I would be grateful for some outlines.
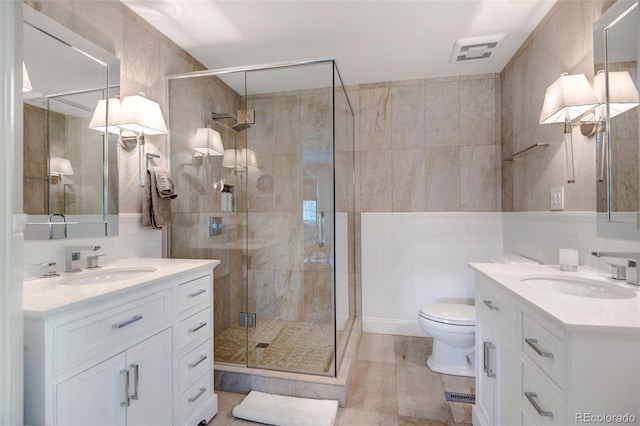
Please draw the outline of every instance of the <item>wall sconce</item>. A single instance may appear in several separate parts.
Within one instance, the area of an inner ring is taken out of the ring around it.
[[[192,144],[194,152],[194,163],[199,167],[206,159],[204,173],[204,183],[207,187],[209,185],[210,169],[210,164],[209,157],[214,156],[223,156],[225,152],[220,133],[209,127],[197,129]],[[219,179],[214,184],[214,189],[218,187]]]
[[[99,100],[90,121],[89,128],[97,131],[120,135],[120,128],[115,125],[115,121],[120,108],[120,100],[116,96],[115,98],[103,99]]]
[[[256,156],[255,151],[248,149],[242,149],[241,151],[236,149],[229,149],[224,151],[223,167],[232,168],[238,171],[245,171],[249,167],[258,168]]]
[[[193,141],[193,150],[203,156],[221,156],[225,154],[225,152],[220,133],[207,126],[206,128],[197,128]]]
[[[27,69],[25,64],[23,61],[22,66],[23,85],[22,92],[29,92],[33,91],[33,89]]]
[[[565,133],[571,133],[571,121],[581,116],[599,104],[584,74],[570,75],[563,73],[558,79],[547,88],[540,117],[540,124],[565,123]]]
[[[594,82],[594,88],[595,94],[601,106],[606,105],[607,93],[609,100],[609,112],[608,117],[612,118],[629,110],[632,109],[640,104],[639,94],[628,72],[608,72],[608,91],[607,88],[607,74],[601,69],[596,75]]]
[[[63,158],[55,157],[51,157],[49,161],[49,170],[50,180],[52,184],[57,184],[61,180],[63,176],[67,176],[74,175],[74,172],[70,160]]]
[[[565,142],[568,176],[568,183],[575,183],[575,172],[573,160],[572,135],[572,126],[571,121],[580,117],[599,104],[589,83],[584,74],[572,75],[563,72],[558,79],[547,88],[540,117],[540,124],[564,123]]]
[[[141,188],[145,186],[144,180],[145,144],[145,135],[154,135],[167,134],[168,132],[159,104],[144,97],[144,92],[140,94],[126,97],[121,101],[119,109],[114,121],[113,125],[121,129],[120,134],[120,146],[128,151],[138,146],[139,158],[139,184]]]
[[[121,134],[121,146],[126,149],[130,150],[145,143],[144,135],[156,135],[167,134],[168,132],[159,104],[145,97],[143,92],[137,95],[127,96],[121,102],[119,110],[115,120],[114,125],[125,131],[130,131],[128,135]]]

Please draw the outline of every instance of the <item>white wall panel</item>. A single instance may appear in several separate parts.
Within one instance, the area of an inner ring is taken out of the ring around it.
[[[367,332],[423,336],[416,319],[421,304],[451,301],[471,303],[474,296],[474,276],[467,263],[488,261],[490,256],[502,252],[502,229],[500,213],[362,213],[362,278],[363,330]]]

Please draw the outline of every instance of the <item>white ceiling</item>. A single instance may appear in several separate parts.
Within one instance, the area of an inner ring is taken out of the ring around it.
[[[335,58],[346,85],[365,83],[500,72],[557,0],[426,0],[358,1],[300,0],[278,1],[154,0],[121,0],[128,6],[210,69],[319,58]],[[491,58],[452,64],[449,59],[456,40],[505,34]]]

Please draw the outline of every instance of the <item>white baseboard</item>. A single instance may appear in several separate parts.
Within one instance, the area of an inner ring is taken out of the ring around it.
[[[363,332],[383,334],[387,334],[407,336],[424,337],[428,337],[420,328],[417,320],[401,320],[384,318],[364,317],[362,318]]]

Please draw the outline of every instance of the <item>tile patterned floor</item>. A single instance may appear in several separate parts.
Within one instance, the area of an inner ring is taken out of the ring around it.
[[[215,338],[214,350],[216,362],[224,362],[245,364],[248,360],[245,351],[245,341],[248,337],[249,352],[248,357],[249,365],[278,369],[295,372],[307,372],[311,373],[326,372],[331,368],[333,359],[334,330],[332,325],[287,321],[263,320],[258,322],[257,327],[248,329],[235,326],[228,328]]]
[[[363,333],[350,387],[347,407],[339,409],[335,425],[340,426],[454,426],[470,425],[472,405],[445,401],[444,391],[475,393],[475,383],[473,378],[467,378],[443,375],[432,372],[426,365],[426,360],[431,351],[431,338],[411,337]],[[235,419],[231,413],[234,407],[241,402],[245,395],[225,392],[217,392],[219,396],[219,412],[208,425],[215,426],[240,425],[256,425],[256,423]]]

